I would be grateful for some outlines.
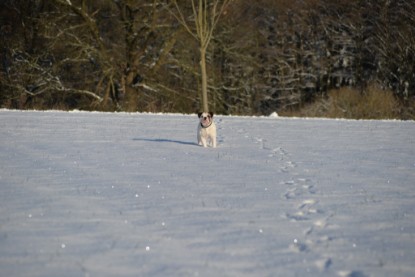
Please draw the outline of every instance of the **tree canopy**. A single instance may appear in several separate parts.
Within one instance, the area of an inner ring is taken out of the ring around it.
[[[195,21],[193,1],[149,0],[145,1],[115,0],[94,1],[90,0],[3,0],[0,4],[0,57],[1,61],[0,80],[0,107],[15,108],[146,111],[195,112],[201,107],[202,79],[200,69],[200,43],[188,34],[190,26],[182,23]],[[330,1],[262,0],[256,1],[234,0],[221,7],[223,1],[205,2],[218,4],[220,20],[213,19],[215,30],[210,36],[205,55],[208,75],[206,79],[210,109],[217,113],[228,114],[268,114],[273,111],[298,107],[325,95],[331,90],[346,87],[352,87],[361,90],[373,83],[392,91],[401,102],[415,98],[415,13],[415,2],[407,0]],[[180,18],[172,12],[176,6],[182,13]]]

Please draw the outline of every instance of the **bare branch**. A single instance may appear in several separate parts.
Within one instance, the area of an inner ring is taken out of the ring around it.
[[[178,21],[186,30],[190,35],[196,39],[198,39],[198,37],[192,31],[187,23],[185,18],[181,10],[178,5],[176,0],[173,1],[175,8],[178,13],[178,15],[168,8],[167,9],[171,15],[173,15]]]

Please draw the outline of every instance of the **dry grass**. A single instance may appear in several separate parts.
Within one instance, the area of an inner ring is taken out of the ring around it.
[[[356,89],[347,87],[330,91],[328,96],[317,100],[313,103],[306,106],[296,111],[280,112],[281,115],[290,116],[313,117],[346,118],[353,119],[412,119],[409,114],[403,118],[402,110],[403,110],[402,104],[397,100],[392,91],[382,89],[375,85],[371,85],[362,92]]]

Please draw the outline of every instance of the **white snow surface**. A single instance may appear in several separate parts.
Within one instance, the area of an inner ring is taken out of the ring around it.
[[[66,112],[27,112],[0,110],[0,276],[275,276],[415,276],[415,123],[411,121],[367,121],[216,116],[219,148],[204,148],[196,145],[197,115]]]

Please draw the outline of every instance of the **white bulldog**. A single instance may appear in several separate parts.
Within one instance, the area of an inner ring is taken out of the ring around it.
[[[216,148],[216,126],[213,120],[213,113],[209,112],[209,113],[204,112],[198,114],[200,121],[197,132],[198,144],[204,147],[210,146],[214,148]]]

